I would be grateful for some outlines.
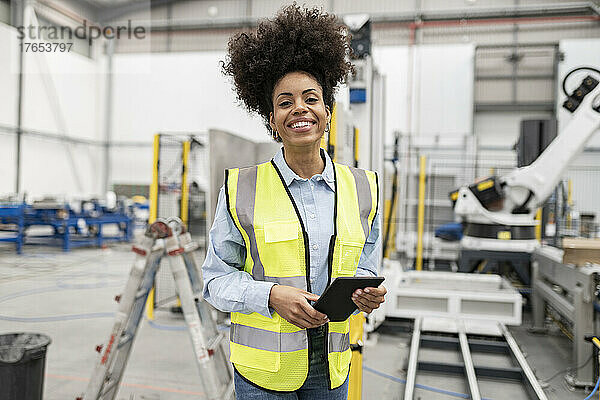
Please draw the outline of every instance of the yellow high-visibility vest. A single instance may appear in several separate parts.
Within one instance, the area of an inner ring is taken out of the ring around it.
[[[297,207],[275,163],[271,161],[247,168],[226,170],[225,185],[227,208],[245,243],[246,253],[244,268],[255,280],[274,282],[310,291],[310,265],[309,238]],[[246,314],[235,312],[231,314],[230,347],[231,361],[242,376],[262,388],[278,391],[294,391],[302,386],[308,374],[308,332],[290,323],[274,312],[271,319],[257,313]],[[366,240],[372,227],[378,204],[378,186],[377,175],[373,172],[334,163],[335,196],[334,233],[330,240],[328,262],[330,281],[340,276],[354,276]],[[349,325],[348,320],[341,322],[328,322],[325,336],[325,348],[327,355],[330,389],[336,388],[343,384],[348,374],[351,355],[349,340]]]

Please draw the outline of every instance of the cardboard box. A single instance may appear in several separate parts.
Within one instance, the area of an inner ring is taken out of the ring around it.
[[[581,266],[587,263],[593,263],[600,264],[600,239],[572,238],[563,238],[562,245],[564,252],[563,259],[563,263],[568,264],[573,264]]]

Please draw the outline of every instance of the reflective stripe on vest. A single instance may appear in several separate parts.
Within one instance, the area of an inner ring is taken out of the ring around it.
[[[244,268],[257,281],[273,282],[310,291],[309,278],[309,239],[298,210],[290,193],[275,164],[271,162],[252,167],[226,171],[225,186],[228,210],[246,245],[246,257]],[[231,360],[240,374],[260,387],[278,391],[293,391],[302,386],[308,373],[308,336],[306,330],[298,328],[282,318],[275,311],[271,319],[256,313],[248,314],[232,313],[232,324],[230,336]],[[335,188],[334,233],[328,258],[330,278],[355,275],[359,259],[366,239],[369,235],[377,209],[378,195],[378,185],[375,173],[334,163]],[[346,380],[351,355],[347,321],[328,323],[325,347],[328,353],[327,357],[330,388],[339,387]]]
[[[231,324],[230,331],[230,340],[235,343],[241,344],[250,347],[263,350],[277,352],[291,352],[301,350],[307,348],[307,337],[304,331],[300,331],[288,333],[276,332],[238,324]]]
[[[345,333],[329,332],[328,337],[328,350],[330,353],[335,352],[342,352],[350,349],[349,333]]]

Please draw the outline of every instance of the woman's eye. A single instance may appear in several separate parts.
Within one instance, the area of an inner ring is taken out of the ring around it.
[[[284,107],[289,105],[292,103],[289,101],[284,101],[279,104],[280,107]]]
[[[313,102],[313,103],[318,101],[318,99],[313,97],[309,98],[305,101],[309,102]]]

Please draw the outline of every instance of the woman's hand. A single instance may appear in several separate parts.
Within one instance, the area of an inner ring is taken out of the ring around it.
[[[281,285],[274,285],[271,289],[269,300],[269,306],[273,308],[280,316],[289,322],[300,328],[315,328],[321,326],[329,321],[326,315],[319,312],[312,307],[308,302],[308,300],[314,301],[318,300],[319,296],[300,289],[289,286]]]
[[[353,302],[357,305],[358,309],[363,312],[370,313],[375,309],[379,308],[380,304],[384,302],[384,297],[387,292],[386,288],[384,286],[380,286],[377,288],[370,287],[363,289],[365,290],[358,289],[353,293],[352,298]]]

